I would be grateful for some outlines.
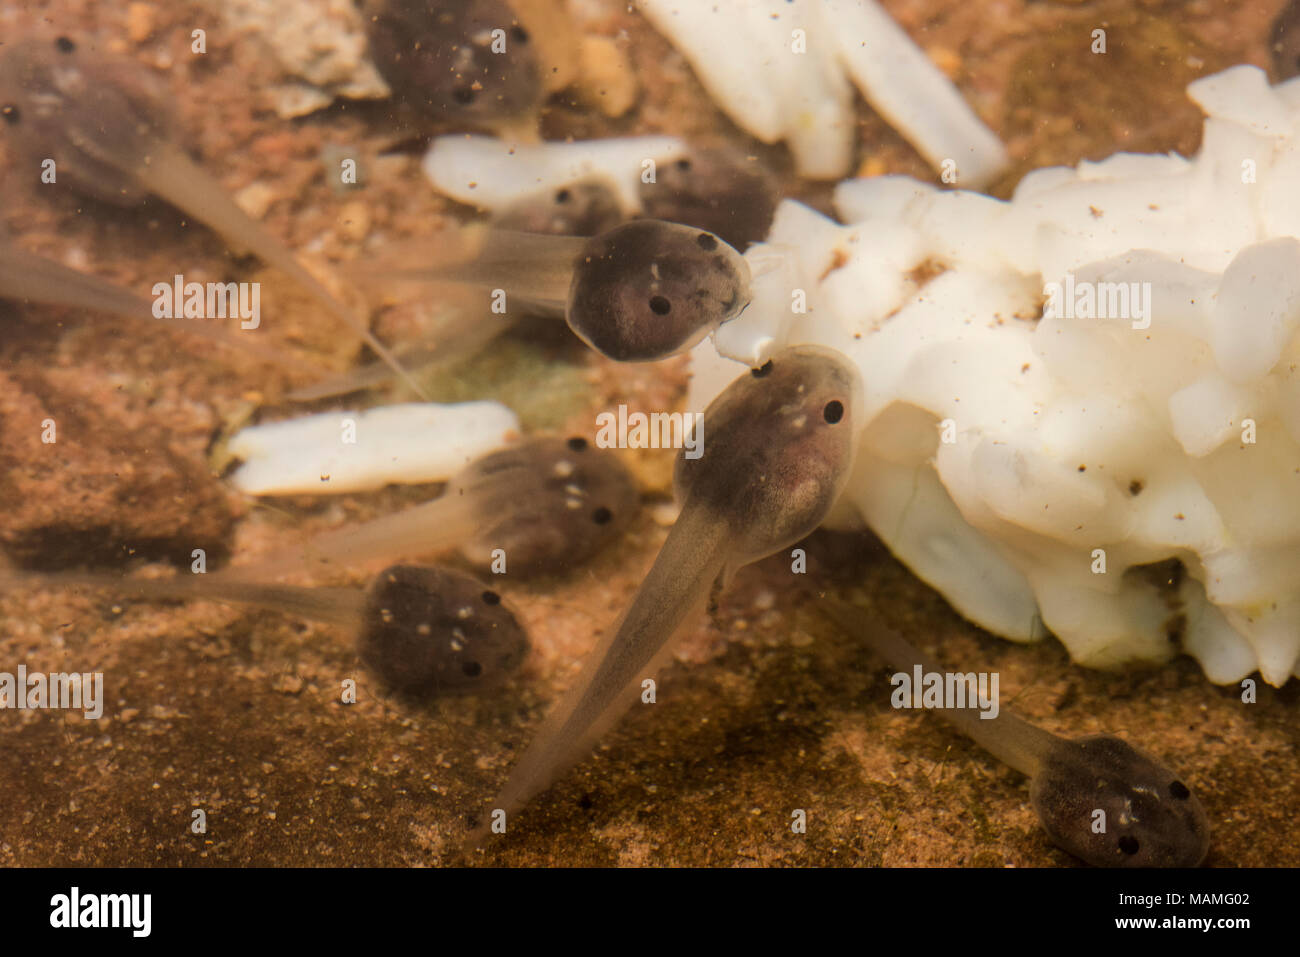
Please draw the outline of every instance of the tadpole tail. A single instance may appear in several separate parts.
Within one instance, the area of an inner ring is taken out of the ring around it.
[[[0,588],[34,587],[89,588],[105,590],[128,599],[161,600],[203,600],[260,607],[328,623],[354,627],[360,623],[365,598],[359,589],[352,588],[311,587],[227,581],[220,575],[182,575],[170,578],[143,579],[106,573],[80,572],[30,573],[0,567]]]
[[[151,302],[127,289],[93,275],[80,272],[55,261],[0,242],[0,297],[113,314],[127,319],[165,325],[174,330],[203,337],[224,346],[255,356],[284,370],[323,375],[328,371],[319,365],[294,356],[284,350],[251,342],[248,338],[224,329],[203,325],[202,321],[157,319]]]
[[[355,331],[396,374],[425,401],[429,401],[427,393],[409,374],[385,345],[372,333],[363,319],[336,299],[297,259],[283,244],[233,202],[219,184],[181,150],[159,143],[154,145],[147,166],[135,171],[144,187],[193,215],[230,241],[246,246],[263,261],[289,275],[320,304]]]
[[[109,313],[133,319],[152,319],[152,303],[126,289],[95,276],[78,271],[55,261],[11,246],[0,246],[0,294],[6,298],[58,305]]]
[[[283,548],[249,565],[231,566],[213,576],[223,580],[260,581],[306,570],[322,571],[363,566],[381,561],[388,565],[407,559],[419,558],[450,548],[473,533],[479,521],[469,502],[445,496],[364,522],[326,531],[303,543]]]
[[[1058,740],[1057,736],[1036,726],[1006,708],[1000,708],[996,718],[982,719],[976,703],[972,702],[968,708],[940,707],[932,710],[999,760],[1026,775],[1032,777],[1043,754]],[[824,615],[845,631],[864,638],[873,651],[897,671],[911,675],[918,664],[925,673],[945,674],[944,670],[901,635],[878,621],[866,621],[865,610],[830,596],[823,596],[817,605]]]
[[[400,244],[390,249],[386,262],[370,263],[358,271],[358,280],[377,278],[424,283],[451,283],[491,290],[499,288],[507,294],[506,316],[515,311],[520,301],[548,313],[564,314],[575,264],[589,241],[585,238],[536,233],[476,225],[462,228],[452,234]]]
[[[509,776],[492,807],[510,815],[584,755],[596,736],[640,697],[640,682],[649,676],[647,669],[664,650],[682,624],[705,604],[715,579],[724,569],[729,549],[729,530],[687,503],[626,614],[591,653],[579,678],[553,710]],[[486,835],[490,822],[471,835],[471,843]]]

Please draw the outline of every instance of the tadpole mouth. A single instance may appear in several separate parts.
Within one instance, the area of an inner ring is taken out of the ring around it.
[[[734,293],[723,305],[725,317],[719,325],[725,324],[739,318],[752,302],[752,299],[746,299],[737,309],[737,303],[740,297]]]

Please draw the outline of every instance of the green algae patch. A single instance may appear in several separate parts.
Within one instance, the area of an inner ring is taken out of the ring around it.
[[[585,373],[587,366],[556,357],[554,348],[520,340],[499,339],[486,350],[448,374],[444,373],[423,381],[433,402],[452,403],[482,400],[495,400],[512,409],[527,432],[562,429],[567,419],[591,406],[591,388]]]

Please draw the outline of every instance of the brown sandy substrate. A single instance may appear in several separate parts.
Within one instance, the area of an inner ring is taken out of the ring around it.
[[[851,591],[946,665],[999,670],[1004,698],[1047,726],[1071,734],[1117,731],[1169,760],[1201,796],[1216,826],[1212,865],[1298,865],[1297,683],[1243,706],[1235,689],[1212,687],[1187,658],[1148,673],[1103,674],[1074,667],[1056,641],[1017,647],[969,626],[866,536],[818,534],[809,542],[810,574],[792,579],[784,559],[744,569],[713,615],[687,634],[677,663],[661,676],[657,704],[637,707],[589,760],[535,803],[506,841],[474,859],[503,864],[1072,865],[1038,830],[1023,781],[929,716],[891,710],[886,670],[854,637],[834,632],[810,608],[816,588]],[[0,669],[104,671],[109,705],[99,722],[53,712],[0,712],[0,864],[273,864],[410,865],[452,863],[467,814],[481,810],[586,651],[626,606],[666,533],[646,512],[622,542],[567,577],[497,584],[531,628],[536,649],[520,676],[497,693],[418,705],[383,695],[337,629],[209,603],[146,605],[103,594],[45,590],[0,596]],[[347,517],[365,518],[428,495],[424,488],[320,500],[240,501],[208,468],[213,437],[284,391],[284,376],[155,327],[4,304],[0,360],[0,542],[28,565],[60,568],[71,559],[117,570],[142,557],[186,567],[193,546],[242,557]],[[986,119],[1007,139],[1020,169],[1128,150],[1195,149],[1200,120],[1181,92],[1186,80],[1236,62],[1266,63],[1265,35],[1279,2],[1056,3],[1015,0],[888,0],[886,6],[956,77]],[[275,195],[265,223],[310,258],[364,261],[368,245],[423,232],[450,209],[424,184],[413,157],[390,160],[357,193],[339,197],[320,180],[318,155],[330,144],[375,150],[390,138],[381,109],[353,105],[289,125],[248,94],[274,79],[253,43],[210,34],[209,56],[193,62],[186,52],[191,24],[212,19],[187,5],[109,5],[70,1],[1,8],[4,39],[46,16],[58,31],[110,42],[149,6],[154,34],[120,47],[149,64],[164,54],[192,148],[232,191],[259,180]],[[29,177],[6,165],[4,221],[29,249],[83,260],[101,275],[135,285],[183,269],[191,279],[263,279],[268,341],[303,344],[344,362],[356,348],[277,276],[223,256],[223,242],[159,202],[127,213],[28,185]],[[785,179],[788,192],[825,208],[829,187],[791,182],[784,151],[754,144],[717,113],[680,59],[633,14],[614,13],[608,30],[627,29],[643,92],[639,108],[615,122],[558,104],[543,119],[547,136],[666,131],[750,150]],[[621,402],[651,409],[682,395],[683,363],[619,369],[554,336],[498,346],[493,356],[517,356],[523,382],[548,371],[544,390],[517,398],[528,421],[590,432],[595,413]],[[863,166],[931,177],[912,150],[862,106]],[[661,499],[669,459],[661,453],[635,461],[653,502]],[[1104,21],[1115,55],[1104,62],[1087,51],[1087,35]],[[57,446],[32,443],[47,415],[61,422]],[[359,703],[339,704],[341,681],[359,679]],[[793,810],[807,811],[808,834],[790,832]],[[191,834],[191,812],[205,810],[208,833]],[[379,326],[395,337],[406,327],[396,314]],[[483,364],[456,389],[474,392]]]

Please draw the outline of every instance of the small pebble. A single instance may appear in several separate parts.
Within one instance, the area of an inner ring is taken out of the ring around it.
[[[126,13],[126,30],[128,37],[133,43],[140,44],[147,40],[154,31],[156,11],[152,4],[140,2],[133,2],[128,5]]]
[[[623,48],[611,38],[600,36],[584,36],[580,42],[580,77],[577,90],[584,103],[599,110],[607,117],[616,118],[625,114],[636,102],[639,92],[636,76]]]
[[[363,241],[369,233],[371,225],[371,218],[367,205],[359,201],[352,201],[347,203],[340,209],[338,219],[338,230],[341,235],[350,241],[357,242]]]
[[[264,218],[276,196],[274,189],[267,184],[260,181],[255,181],[235,193],[233,197],[236,204],[251,218],[259,221]]]

